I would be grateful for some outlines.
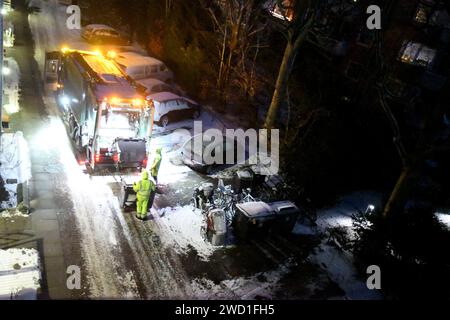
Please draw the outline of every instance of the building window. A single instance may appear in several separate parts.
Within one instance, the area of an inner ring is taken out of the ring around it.
[[[435,5],[435,1],[428,1],[422,0],[417,6],[414,15],[413,19],[416,24],[421,25],[426,25],[442,27],[446,27],[450,25],[450,15],[446,9]]]
[[[422,25],[427,24],[429,20],[429,18],[432,12],[432,8],[429,6],[419,3],[417,7],[413,18],[416,23]]]
[[[405,63],[424,67],[431,68],[433,64],[436,57],[436,50],[419,43],[410,41],[405,41],[403,44],[399,54],[399,58],[401,62]]]
[[[282,6],[278,4],[279,1],[272,1],[272,4],[269,10],[271,14],[275,17],[283,20],[292,21],[294,16],[294,11],[295,1],[297,0],[283,0],[279,2],[281,2]]]

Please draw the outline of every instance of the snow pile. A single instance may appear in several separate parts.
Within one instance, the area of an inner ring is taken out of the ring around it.
[[[194,210],[189,206],[183,206],[185,207],[165,208],[159,210],[159,214],[161,217],[156,221],[161,225],[162,231],[162,242],[168,246],[172,247],[179,253],[184,254],[193,248],[196,250],[201,259],[206,261],[213,252],[217,248],[205,240],[202,235],[202,226],[204,226],[203,217],[200,210]]]
[[[4,59],[4,71],[3,82],[4,96],[4,109],[8,115],[10,115],[19,112],[19,91],[20,71],[17,62],[13,58],[9,57]]]
[[[289,261],[278,268],[278,269],[257,274],[250,277],[239,277],[222,281],[216,285],[213,281],[203,278],[201,279],[197,278],[192,281],[191,285],[194,295],[198,299],[202,299],[206,300],[211,299],[230,299],[253,300],[258,298],[271,299],[277,298],[273,295],[281,288],[280,281],[289,271],[293,262]]]
[[[37,250],[33,249],[11,249],[7,250],[0,250],[0,299],[25,299],[29,300],[37,298],[37,291],[40,287],[40,281],[39,258]]]
[[[0,218],[28,218],[29,216],[30,215],[24,214],[18,210],[14,210],[16,209],[12,210],[7,210],[0,212]]]
[[[450,230],[450,213],[444,213],[436,212],[435,215],[439,222],[445,226],[446,228]]]
[[[5,21],[4,24],[4,34],[3,43],[4,47],[9,47],[9,48],[14,46],[15,39],[14,30],[14,26],[12,22],[10,21]]]
[[[3,201],[0,206],[2,208],[13,208],[17,206],[17,188],[18,184],[28,181],[31,177],[31,164],[29,156],[28,144],[24,138],[22,132],[18,132],[14,133],[4,133],[1,138],[0,155],[0,174],[5,183],[5,189],[9,194],[9,198],[7,201]]]

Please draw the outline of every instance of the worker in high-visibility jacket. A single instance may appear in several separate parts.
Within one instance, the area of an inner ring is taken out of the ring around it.
[[[151,174],[156,183],[157,181],[157,180],[159,169],[161,164],[162,158],[161,151],[162,153],[162,147],[161,149],[160,147],[156,149],[156,153],[151,167]]]
[[[156,188],[155,187],[155,182],[149,176],[147,171],[143,169],[142,174],[142,179],[138,182],[133,184],[133,189],[136,193],[137,197],[137,208],[136,217],[141,220],[146,219],[149,205],[149,201],[152,197],[152,193],[154,193]],[[150,207],[153,205],[150,203]]]

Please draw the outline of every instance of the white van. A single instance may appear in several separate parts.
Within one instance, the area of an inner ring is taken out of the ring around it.
[[[164,127],[170,122],[187,119],[188,118],[197,118],[200,114],[200,108],[198,104],[194,101],[190,99],[183,97],[177,95],[171,92],[160,92],[147,96],[147,100],[151,100],[153,103],[155,111],[154,112],[154,122]]]
[[[173,72],[167,68],[167,66],[161,61],[152,57],[144,56],[138,53],[132,52],[119,52],[116,57],[115,60],[121,67],[125,73],[135,80],[139,80],[143,79],[150,78],[158,79],[167,83],[173,83]]]

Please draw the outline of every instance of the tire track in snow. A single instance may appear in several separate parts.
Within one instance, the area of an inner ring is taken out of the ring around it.
[[[145,284],[147,294],[145,298],[167,298],[171,299],[180,298],[187,298],[189,291],[185,284],[189,283],[178,258],[173,256],[163,248],[152,241],[152,236],[161,234],[162,230],[152,221],[141,222],[135,219],[131,213],[126,219],[128,224],[132,230],[133,235],[136,240],[133,244],[132,248],[133,254],[142,272],[146,272],[145,277],[150,279]]]

